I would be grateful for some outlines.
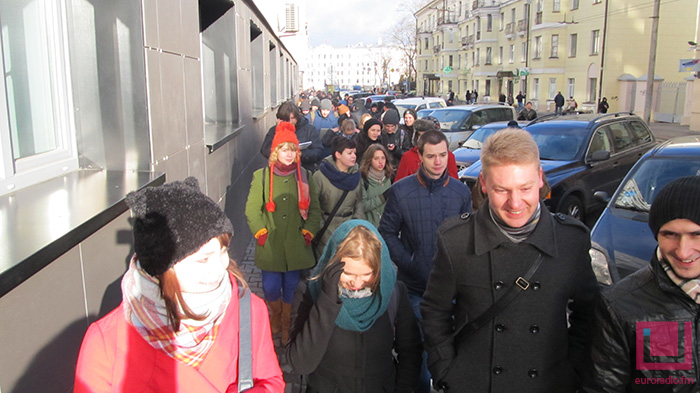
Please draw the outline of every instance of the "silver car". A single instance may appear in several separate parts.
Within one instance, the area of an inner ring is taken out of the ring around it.
[[[449,142],[449,149],[453,151],[460,147],[459,144],[470,136],[474,130],[485,124],[502,121],[508,121],[516,119],[516,113],[514,108],[506,105],[490,104],[482,105],[462,105],[436,109],[429,115],[436,118],[440,123],[441,130],[445,133]]]

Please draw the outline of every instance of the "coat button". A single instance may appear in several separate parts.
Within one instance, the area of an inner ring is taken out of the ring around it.
[[[283,215],[282,218],[282,219],[286,219],[287,217],[287,215]]]
[[[528,376],[531,378],[536,378],[538,375],[538,371],[535,369],[530,369],[528,372]]]
[[[502,289],[504,285],[503,281],[499,281],[495,283],[494,282],[494,287],[496,290],[500,290]]]
[[[493,373],[497,375],[499,375],[503,372],[503,368],[500,366],[497,366],[493,367]]]
[[[283,179],[283,183],[288,183],[289,179],[285,179],[287,178]]]
[[[288,198],[286,196],[282,198],[283,201],[287,201]]]
[[[537,282],[536,280],[536,282],[532,283],[532,289],[535,290],[535,291],[540,289],[541,285],[538,280]]]
[[[538,325],[533,325],[530,327],[530,331],[533,335],[534,334],[538,333],[540,329]]]
[[[505,325],[503,324],[499,323],[495,325],[495,328],[496,332],[503,332],[505,329]]]

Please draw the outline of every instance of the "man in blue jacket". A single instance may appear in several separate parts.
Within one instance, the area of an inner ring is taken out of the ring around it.
[[[385,210],[378,229],[388,246],[392,260],[398,266],[398,279],[406,284],[415,315],[420,320],[421,316],[419,307],[433,263],[437,229],[445,218],[471,212],[471,193],[465,184],[449,176],[446,169],[448,162],[448,141],[441,131],[431,130],[425,132],[418,140],[417,147],[422,165],[417,173],[395,183],[387,192]],[[430,392],[430,378],[424,359],[418,392]]]

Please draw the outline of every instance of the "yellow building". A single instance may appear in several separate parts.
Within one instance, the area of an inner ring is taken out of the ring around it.
[[[638,0],[478,0],[472,1],[434,0],[416,12],[418,35],[418,92],[427,95],[445,95],[451,88],[459,99],[464,100],[466,91],[478,91],[478,101],[495,102],[501,94],[516,96],[522,90],[539,111],[554,111],[553,98],[559,91],[566,97],[573,96],[583,110],[595,110],[600,97],[607,97],[611,111],[632,110],[641,114],[644,104],[652,25],[653,2]],[[674,86],[684,92],[687,77],[692,74],[679,72],[679,59],[693,57],[688,51],[688,41],[697,36],[699,0],[681,0],[673,2],[661,1],[655,73],[656,88]],[[452,58],[451,70],[446,68]]]

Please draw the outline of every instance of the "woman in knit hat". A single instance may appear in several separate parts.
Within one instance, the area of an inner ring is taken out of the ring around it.
[[[271,339],[267,310],[263,302],[251,293],[237,266],[228,256],[228,246],[233,230],[231,223],[219,206],[200,191],[195,177],[156,187],[149,187],[127,194],[126,203],[131,208],[133,219],[134,254],[122,281],[123,302],[108,315],[90,325],[83,340],[76,369],[74,392],[217,392],[238,391],[239,375],[239,358],[253,360],[250,368],[252,375],[250,392],[283,392],[285,386]],[[242,350],[239,357],[239,332],[250,339],[252,355]],[[247,309],[249,326],[240,323],[239,308]],[[248,380],[241,371],[241,381]]]
[[[382,125],[380,121],[370,117],[364,124],[360,132],[356,136],[355,140],[357,145],[356,153],[358,162],[361,162],[365,150],[372,144],[377,143],[381,143]]]
[[[312,278],[295,293],[292,338],[284,356],[296,373],[307,375],[307,392],[371,393],[376,392],[413,392],[416,387],[421,361],[422,344],[416,320],[404,285],[396,280],[396,270],[392,263],[387,246],[374,226],[365,220],[352,220],[344,223],[334,232],[312,273]]]
[[[246,205],[246,214],[249,226],[256,239],[255,264],[262,272],[262,280],[264,296],[269,307],[272,333],[275,334],[281,331],[281,341],[284,346],[288,340],[291,302],[302,271],[313,266],[315,261],[310,244],[319,227],[321,218],[316,185],[311,181],[311,173],[299,165],[301,155],[293,124],[282,121],[276,127],[268,166],[254,172]]]

